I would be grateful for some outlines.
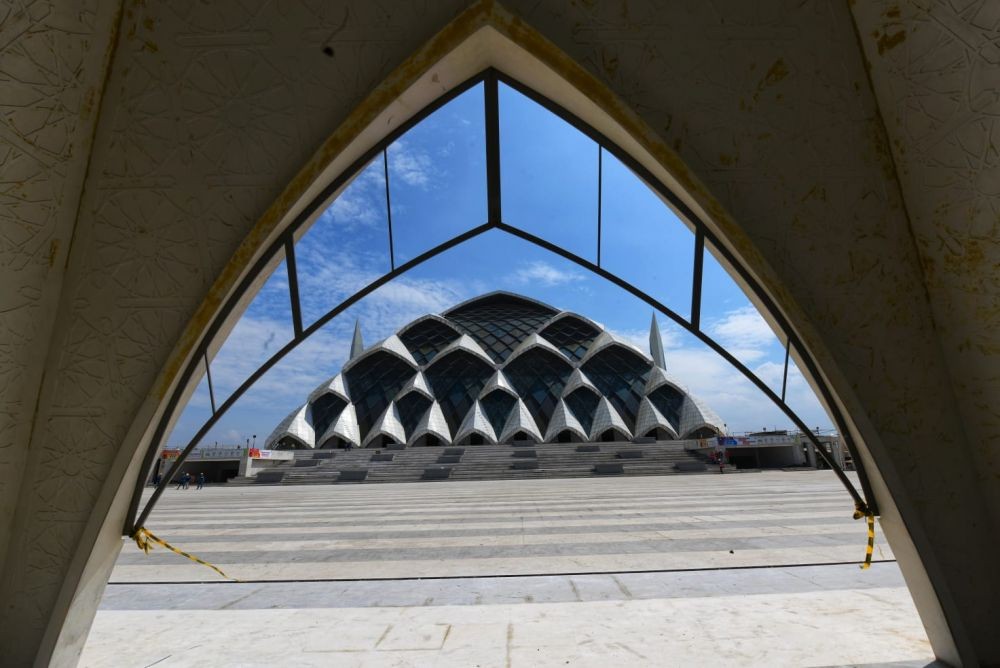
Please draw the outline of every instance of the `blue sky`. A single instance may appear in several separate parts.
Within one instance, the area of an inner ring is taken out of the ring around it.
[[[558,256],[500,231],[491,231],[426,262],[374,292],[319,330],[255,384],[209,433],[202,443],[238,443],[256,434],[259,444],[288,412],[302,404],[311,390],[338,371],[348,352],[355,319],[360,320],[366,345],[385,337],[413,319],[491,290],[510,290],[589,317],[647,350],[651,308],[611,283]],[[452,100],[389,147],[388,158],[394,254],[397,265],[487,220],[482,85]],[[501,84],[500,103],[502,212],[504,221],[556,243],[590,261],[597,260],[598,146],[565,122]],[[689,317],[694,235],[653,192],[624,165],[603,152],[601,266],[632,283],[684,317]],[[390,269],[384,166],[381,156],[365,167],[295,246],[303,316],[306,325]],[[732,432],[791,427],[790,421],[741,374],[682,328],[659,316],[669,370],[717,411]],[[706,249],[701,327],[780,393],[785,348],[735,283]],[[266,282],[212,362],[213,386],[219,403],[292,337],[287,271],[283,262]],[[211,413],[206,383],[202,381],[167,441],[172,448],[185,445]],[[832,424],[795,366],[789,370],[789,404],[813,427],[829,428]]]

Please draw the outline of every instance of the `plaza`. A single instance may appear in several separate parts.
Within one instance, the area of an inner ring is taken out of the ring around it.
[[[740,474],[310,486],[218,486],[166,493],[146,526],[165,540],[212,563],[243,582],[227,582],[208,569],[158,547],[147,556],[128,543],[118,558],[81,659],[81,666],[212,665],[462,666],[619,665],[926,665],[934,656],[891,551],[878,532],[872,568],[862,571],[865,527],[852,519],[850,500],[829,470]]]

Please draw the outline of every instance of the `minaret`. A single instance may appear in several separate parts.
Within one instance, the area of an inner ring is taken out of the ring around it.
[[[356,319],[355,327],[351,346],[349,359],[353,359],[360,355],[364,351],[364,347],[360,325],[360,321]]]
[[[665,355],[659,328],[655,314],[652,315],[649,343],[650,353],[655,365],[665,370]]]

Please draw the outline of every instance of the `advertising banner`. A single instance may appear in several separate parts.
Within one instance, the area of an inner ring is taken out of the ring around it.
[[[254,448],[250,448],[249,453],[250,458],[255,459],[269,459],[273,460],[278,459],[282,460],[293,459],[294,455],[288,451],[279,451]]]

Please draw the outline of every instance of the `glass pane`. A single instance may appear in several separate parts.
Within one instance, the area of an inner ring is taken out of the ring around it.
[[[487,221],[486,172],[483,85],[479,84],[434,112],[406,133],[388,148],[393,236],[396,267],[403,264],[421,253]]]
[[[502,215],[504,222],[552,242],[590,261],[596,261],[597,235],[597,144],[565,121],[509,87],[499,85],[499,101]]]
[[[248,441],[258,447],[264,447],[267,438],[274,429],[290,412],[304,404],[310,392],[322,382],[335,374],[348,355],[354,321],[347,312],[320,329],[261,377],[216,424],[202,442],[208,444],[217,442],[245,446]]]
[[[214,358],[209,359],[217,408],[270,357],[294,337],[288,287],[287,265],[282,261],[267,280],[239,320]]]
[[[770,326],[725,268],[717,261],[706,242],[704,254],[701,317],[701,328],[751,370],[775,392],[780,396],[785,349],[784,343],[774,333]]]
[[[199,370],[202,375],[201,379],[180,416],[175,423],[171,432],[164,441],[164,449],[171,450],[181,450],[185,448],[204,423],[212,416],[211,401],[207,377],[204,373],[204,365],[200,365]]]
[[[651,355],[651,306],[569,261],[505,233],[493,230],[433,258],[367,296],[321,329],[267,373],[236,403],[203,440],[206,445],[262,444],[286,415],[303,406],[313,388],[338,373],[348,358],[356,320],[360,323],[365,346],[370,347],[426,313],[441,313],[463,301],[497,290],[520,294],[555,309],[575,312],[638,348],[644,360]],[[737,434],[766,430],[794,428],[789,419],[745,377],[690,333],[661,316],[658,320],[668,376],[718,415],[708,421]],[[352,390],[366,394],[357,419],[369,428],[390,395],[395,396],[404,377],[390,374],[366,385],[361,378],[347,384]],[[716,263],[708,268],[707,285],[717,292],[729,285],[728,299],[722,294],[719,311],[706,310],[707,323],[733,324],[730,311],[746,308],[748,302]],[[810,427],[830,428],[831,424],[794,366],[789,375],[789,401]],[[637,419],[635,403],[627,394],[609,391],[598,362],[619,357],[596,355],[587,368],[593,382],[614,397],[612,404],[632,428]],[[554,408],[549,389],[520,383],[518,378],[509,378],[523,393],[530,412],[543,424]],[[763,346],[755,358],[757,371],[780,390],[784,348]],[[203,410],[187,409],[169,443],[183,445],[207,416],[207,388],[196,391]],[[262,292],[264,302],[254,304],[240,323],[241,331],[249,331],[246,323],[265,319],[271,282],[282,276],[278,271]],[[558,349],[566,347],[557,330],[542,334]],[[635,367],[641,377],[636,387],[645,387],[648,362]],[[551,359],[542,354],[536,359],[525,356],[529,367]],[[720,340],[734,331],[722,328],[715,332]],[[589,346],[594,339],[587,333],[577,337]],[[281,304],[274,303],[274,313],[288,310]],[[625,354],[624,361],[634,364],[637,358]],[[455,386],[454,391],[467,393],[468,388]],[[616,368],[625,368],[623,361],[614,361]],[[416,348],[409,338],[402,344]],[[678,415],[667,418],[680,424]],[[266,335],[253,340],[266,342]],[[580,335],[575,329],[566,336]],[[514,367],[509,375],[518,376]]]
[[[813,390],[799,367],[796,363],[793,355],[789,359],[789,365],[785,400],[787,405],[804,421],[810,430],[818,430],[822,434],[827,434],[835,431],[835,423],[822,405],[817,395]]]
[[[379,156],[363,169],[296,244],[295,251],[303,326],[307,327],[346,298],[390,270],[383,159]]]
[[[629,282],[683,317],[689,318],[694,254],[694,235],[656,194],[626,166],[608,153],[604,151],[602,177],[602,267]]]
[[[792,423],[777,406],[748,379],[720,355],[675,323],[661,320],[660,325],[668,373],[679,380],[691,394],[704,401],[722,419],[725,430],[731,434],[744,434],[773,428],[794,429]],[[783,363],[783,350],[779,357],[769,358],[771,362]]]

